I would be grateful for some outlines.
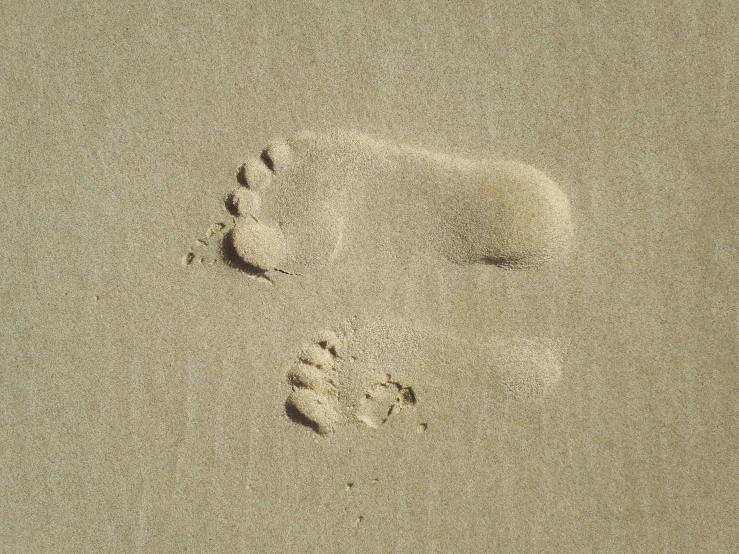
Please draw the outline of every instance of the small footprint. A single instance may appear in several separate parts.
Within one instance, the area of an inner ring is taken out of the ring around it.
[[[286,401],[286,413],[294,421],[305,425],[322,435],[331,434],[341,419],[341,413],[337,383],[339,379],[339,366],[346,349],[346,335],[327,330],[319,336],[316,341],[303,349],[288,372],[287,381],[293,389]]]
[[[431,385],[436,392],[429,397],[438,404],[441,395],[453,397],[457,392],[451,383],[460,378],[463,386],[482,387],[497,394],[498,403],[538,402],[553,392],[562,378],[562,362],[552,349],[554,342],[538,339],[496,339],[489,342],[472,342],[461,340],[440,330],[413,327],[391,318],[366,321],[355,318],[335,330],[325,331],[302,349],[287,372],[287,381],[292,389],[285,403],[287,415],[294,421],[310,428],[322,435],[330,435],[343,425],[357,423],[378,430],[405,410],[416,408],[416,416],[398,421],[404,425],[409,424],[408,432],[423,434],[429,430],[429,421],[418,392],[422,385]],[[438,372],[450,371],[455,372],[464,367],[465,375],[452,375],[450,381]]]
[[[350,375],[342,370],[357,362],[357,357],[349,354],[351,339],[355,331],[350,322],[337,331],[331,330],[322,332],[314,342],[303,349],[288,371],[287,380],[292,389],[286,401],[286,413],[291,420],[309,427],[319,434],[326,435],[333,433],[338,425],[353,420],[359,421],[372,428],[378,428],[403,409],[417,403],[416,395],[412,388],[391,379],[390,374],[386,374],[384,379],[365,388],[363,394],[356,384],[356,379],[341,379]]]

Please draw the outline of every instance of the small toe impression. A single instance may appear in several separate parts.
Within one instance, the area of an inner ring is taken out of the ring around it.
[[[266,147],[261,154],[261,160],[266,167],[272,172],[276,174],[280,173],[281,169],[290,164],[293,154],[292,148],[286,142],[281,140],[273,143]]]
[[[299,356],[299,360],[317,367],[325,371],[330,371],[334,370],[334,361],[335,356],[328,350],[321,347],[320,345],[314,344],[303,349]]]
[[[347,351],[346,337],[340,335],[334,331],[328,330],[321,333],[318,338],[317,344],[324,349],[331,353],[334,357],[341,358],[346,357]]]
[[[270,184],[272,176],[272,172],[262,159],[252,159],[243,164],[239,169],[237,179],[244,186],[254,191],[258,191],[264,188]]]
[[[256,215],[260,207],[260,197],[255,191],[242,186],[231,192],[227,198],[226,203],[226,207],[231,214],[235,216]]]
[[[302,362],[296,362],[288,373],[288,382],[295,390],[300,389],[309,389],[314,391],[319,394],[326,395],[330,397],[336,397],[338,393],[336,386],[331,378],[321,369],[313,365]]]
[[[230,234],[231,242],[235,252],[243,262],[256,269],[265,272],[278,267],[283,264],[287,256],[287,243],[283,232],[278,228],[268,226],[249,219],[244,218],[236,223]]]

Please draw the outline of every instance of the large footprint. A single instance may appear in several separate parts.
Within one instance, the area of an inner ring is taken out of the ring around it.
[[[275,269],[285,272],[301,272],[333,263],[402,263],[405,258],[423,253],[460,264],[481,263],[518,268],[538,265],[568,247],[573,231],[569,199],[545,174],[530,166],[512,160],[472,160],[414,147],[389,143],[356,133],[336,132],[324,135],[305,132],[269,145],[261,155],[243,164],[238,177],[242,185],[231,193],[226,205],[235,217],[235,224],[228,234],[224,252],[250,271],[266,273]]]

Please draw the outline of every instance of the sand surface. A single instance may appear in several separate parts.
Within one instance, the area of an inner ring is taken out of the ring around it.
[[[330,0],[324,2],[100,3],[4,2],[0,10],[2,169],[0,296],[0,552],[440,552],[726,552],[739,549],[739,401],[737,287],[739,6],[729,3],[407,2],[384,5]],[[536,179],[500,178],[501,163],[526,164]],[[332,140],[303,149],[294,141],[305,130]],[[336,136],[362,137],[358,145],[337,145]]]

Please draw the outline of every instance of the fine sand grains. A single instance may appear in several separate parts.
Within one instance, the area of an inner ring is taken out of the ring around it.
[[[496,372],[500,375],[504,389],[507,398],[513,400],[526,400],[539,399],[551,393],[562,378],[562,363],[559,357],[540,341],[533,339],[516,339],[506,344],[498,355],[496,366]]]

